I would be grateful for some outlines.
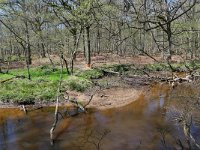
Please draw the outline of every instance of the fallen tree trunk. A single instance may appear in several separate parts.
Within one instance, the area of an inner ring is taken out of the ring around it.
[[[119,77],[120,73],[118,72],[110,71],[106,70],[102,70],[102,71],[104,75],[105,76],[114,75],[118,75]]]
[[[15,76],[8,79],[6,79],[2,81],[0,81],[0,83],[4,83],[14,79],[17,78],[21,78],[22,79],[27,78],[25,76],[21,75],[22,76],[18,75],[12,75]]]
[[[191,148],[191,144],[195,145],[199,150],[200,148],[200,144],[198,144],[196,140],[191,133],[190,128],[191,125],[188,125],[185,121],[183,124],[183,128],[184,134],[186,137],[189,145]]]
[[[17,77],[11,77],[13,78],[6,79],[0,82],[0,83],[4,83],[14,79],[15,78]]]
[[[44,107],[40,106],[34,106],[34,105],[31,107],[26,107],[26,104],[24,104],[20,106],[20,110],[24,111],[26,115],[28,112],[29,112],[41,109]]]

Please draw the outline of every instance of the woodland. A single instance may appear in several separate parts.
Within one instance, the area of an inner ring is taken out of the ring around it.
[[[125,108],[135,115],[139,114],[125,107],[132,105],[142,109],[145,106],[136,102],[144,102],[140,99],[148,99],[148,106],[153,99],[159,99],[159,114],[174,120],[181,129],[181,133],[171,133],[166,126],[157,128],[160,144],[150,144],[146,141],[137,143],[133,149],[179,149],[183,150],[200,149],[200,65],[200,0],[195,0],[0,0],[0,113],[0,128],[16,109],[28,116],[33,112],[39,114],[44,109],[51,108],[51,124],[49,128],[51,146],[56,144],[61,133],[56,130],[60,129],[61,120],[81,118],[85,115],[116,109],[112,112]],[[76,145],[73,149],[113,149],[103,144],[104,138],[112,136],[112,128],[103,132],[96,132],[98,136],[93,137],[92,131],[83,141]],[[2,141],[8,142],[0,134],[0,146]],[[72,147],[74,143],[68,147],[64,145],[61,149]],[[162,97],[164,97],[164,103],[161,107]],[[175,123],[170,123],[175,129]]]

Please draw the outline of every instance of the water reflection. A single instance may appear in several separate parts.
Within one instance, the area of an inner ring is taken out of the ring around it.
[[[55,131],[55,142],[54,146],[50,146],[49,131],[52,125],[54,108],[46,108],[28,113],[25,117],[22,111],[5,109],[0,111],[0,149],[22,150],[24,149],[43,150],[47,150],[51,149],[56,150],[64,149],[77,150],[93,150],[97,149],[108,150],[129,150],[140,149],[144,150],[149,149],[170,149],[181,148],[177,143],[178,140],[184,141],[185,139],[181,128],[173,122],[170,118],[171,115],[168,108],[176,106],[170,92],[171,89],[167,86],[163,85],[155,85],[148,93],[140,95],[139,99],[131,104],[121,108],[104,110],[105,111],[96,111],[92,110],[85,114],[81,114],[72,118],[60,119],[57,127]],[[200,132],[199,125],[194,122],[193,126],[191,128],[191,132],[196,139],[200,142]],[[66,108],[60,108],[61,112],[64,112]]]

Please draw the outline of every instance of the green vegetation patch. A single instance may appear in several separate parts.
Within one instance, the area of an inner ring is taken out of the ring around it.
[[[192,61],[193,62],[183,63],[172,63],[171,65],[173,69],[173,71],[187,71],[188,69],[189,68],[193,70],[195,70],[200,69],[200,62],[196,62]],[[156,64],[149,64],[144,66],[144,69],[148,71],[171,71],[171,70],[170,66],[166,63],[158,63]]]
[[[103,73],[102,70],[98,69],[89,69],[91,70],[86,70],[76,74],[78,75],[76,76],[81,77],[87,79],[97,79],[103,77]]]
[[[113,65],[105,65],[101,67],[101,69],[105,69],[110,71],[119,72],[125,72],[130,70],[134,68],[134,64],[115,64]]]
[[[49,78],[51,80],[59,80],[60,74],[61,72],[59,68],[55,68],[53,71],[52,67],[51,67],[47,65],[48,66],[43,66],[32,68],[30,68],[30,71],[31,77],[33,80],[39,78],[43,77],[45,78]],[[27,77],[28,75],[27,69],[16,69],[12,70],[8,73],[11,75],[23,76]],[[67,78],[67,72],[65,71],[63,71],[63,74],[65,74],[64,78]]]
[[[162,63],[158,64],[149,64],[144,66],[144,69],[148,71],[165,71],[163,70],[168,71],[166,70],[170,71],[170,69],[168,65],[167,64],[163,64]]]
[[[74,90],[79,92],[83,92],[92,85],[92,82],[87,79],[82,78],[75,76],[70,76],[66,81],[65,79],[64,85],[66,85],[66,87],[70,90]]]
[[[1,90],[0,91],[0,101],[4,102],[15,103],[33,103],[36,101],[53,101],[56,99],[57,89],[59,84],[60,76],[61,72],[59,67],[53,71],[51,67],[47,66],[40,66],[42,67],[38,67],[32,68],[30,69],[31,79],[31,80],[26,79],[28,78],[14,78],[17,76],[23,76],[27,77],[27,69],[19,69],[11,70],[10,69],[9,74],[5,74],[1,73],[0,76],[0,81],[2,81],[6,80],[8,81],[0,83]],[[79,76],[69,76],[66,71],[63,71],[62,78],[63,82],[62,83],[62,91],[70,90],[74,90],[80,92],[82,92],[92,85],[92,82],[88,79],[99,77],[101,74],[95,70],[91,70],[86,72],[82,72]],[[7,79],[11,79],[11,80],[7,80]]]
[[[14,77],[13,75],[0,73],[0,82],[11,78]]]
[[[58,82],[48,81],[43,81],[37,80],[31,81],[27,79],[15,79],[2,84],[1,85],[0,96],[0,100],[4,102],[8,102],[19,103],[23,102],[30,103],[35,102],[33,101],[37,100],[44,101],[42,100],[49,101],[53,101],[55,98],[56,93],[57,89]]]
[[[200,61],[191,61],[191,62],[186,64],[187,66],[194,70],[200,69]]]
[[[4,57],[6,58],[3,60],[14,61],[24,61],[25,59],[24,55],[23,57],[15,56],[17,55],[13,55],[11,56]]]

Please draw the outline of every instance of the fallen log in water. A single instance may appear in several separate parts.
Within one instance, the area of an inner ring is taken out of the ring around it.
[[[24,104],[20,106],[20,110],[24,111],[26,114],[29,112],[41,109],[44,107],[40,106],[28,106],[27,108],[25,104]]]

